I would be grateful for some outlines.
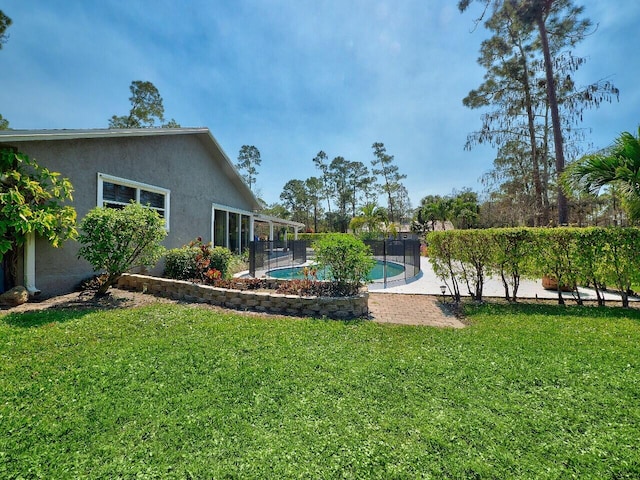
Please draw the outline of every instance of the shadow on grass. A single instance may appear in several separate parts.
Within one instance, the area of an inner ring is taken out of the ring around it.
[[[59,323],[63,323],[78,319],[96,311],[95,309],[74,309],[68,308],[64,309],[58,308],[48,308],[50,309],[10,313],[0,317],[0,321],[14,327],[27,328],[36,328]]]
[[[54,323],[61,323],[80,318],[90,313],[100,310],[112,310],[126,307],[128,300],[108,294],[100,297],[94,295],[90,290],[70,299],[64,299],[64,301],[48,300],[26,304],[27,308],[32,305],[33,309],[29,308],[25,310],[9,311],[3,317],[0,311],[0,321],[12,326],[27,328],[38,327]]]
[[[485,303],[480,305],[474,304],[464,304],[464,314],[471,317],[478,314],[505,315],[509,314],[524,315],[538,315],[553,316],[576,317],[600,319],[625,318],[640,321],[640,309],[636,308],[608,307],[569,305],[535,304],[531,303],[517,303],[513,304],[499,303]]]

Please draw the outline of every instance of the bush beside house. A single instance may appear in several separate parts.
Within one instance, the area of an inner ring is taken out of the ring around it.
[[[78,256],[86,259],[93,267],[95,271],[101,271],[105,272],[101,279],[96,295],[104,295],[110,287],[118,280],[121,275],[135,267],[153,267],[164,253],[164,248],[160,244],[167,234],[164,225],[164,221],[156,211],[135,203],[131,203],[121,209],[98,207],[91,210],[83,219],[80,225],[81,233],[79,240],[81,247],[78,252]]]

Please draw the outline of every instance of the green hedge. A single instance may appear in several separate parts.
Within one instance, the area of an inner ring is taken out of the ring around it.
[[[577,286],[587,284],[595,288],[599,303],[603,304],[602,289],[605,285],[613,287],[620,291],[624,307],[628,305],[628,292],[633,284],[640,283],[640,228],[607,228],[592,227],[588,228],[517,228],[474,230],[456,230],[432,232],[427,237],[430,259],[436,274],[446,283],[454,297],[459,301],[461,285],[465,286],[472,297],[477,300],[482,300],[484,280],[487,275],[501,277],[505,292],[505,299],[516,301],[520,278],[538,279],[544,276],[554,277],[558,283],[558,302],[563,303],[561,288],[566,285],[571,288],[578,303],[582,303]]]
[[[305,240],[311,243],[319,240],[331,235],[336,235],[333,233],[299,233],[298,236],[298,240]]]
[[[193,280],[197,278],[196,257],[198,254],[198,249],[186,247],[172,249],[167,251],[165,257],[165,268],[164,275],[168,278],[179,280]]]

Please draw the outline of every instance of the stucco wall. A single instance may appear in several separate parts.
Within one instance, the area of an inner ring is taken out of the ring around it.
[[[74,205],[78,215],[78,221],[97,204],[97,172],[170,190],[170,230],[164,244],[167,248],[179,247],[200,236],[206,241],[211,241],[211,207],[213,203],[250,211],[253,207],[251,201],[231,181],[223,169],[226,165],[222,154],[209,139],[207,135],[199,134],[180,135],[13,142],[9,144],[33,158],[40,164],[69,178],[74,186]],[[36,246],[36,286],[45,294],[55,294],[72,290],[77,283],[92,274],[92,268],[86,261],[77,259],[78,244],[74,241],[67,242],[62,249],[51,249],[45,240],[38,238]]]

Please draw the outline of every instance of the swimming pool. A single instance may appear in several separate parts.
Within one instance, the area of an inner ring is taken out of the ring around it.
[[[289,267],[276,269],[266,272],[267,276],[279,279],[304,279],[304,267]],[[384,262],[376,259],[376,263],[367,278],[371,281],[380,281],[384,279]],[[387,278],[395,277],[404,273],[406,268],[400,264],[392,262],[387,262],[386,266],[387,272]],[[325,280],[325,272],[322,270],[317,270],[317,276],[318,280]]]

